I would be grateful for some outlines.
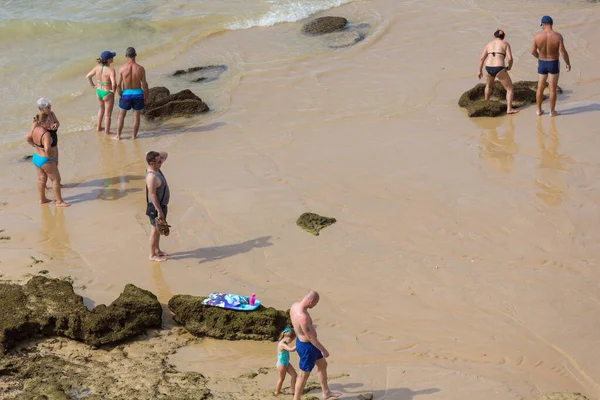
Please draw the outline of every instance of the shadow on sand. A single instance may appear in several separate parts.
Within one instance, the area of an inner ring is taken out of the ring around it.
[[[76,195],[72,196],[64,197],[64,200],[72,204],[79,203],[86,201],[96,200],[96,199],[112,201],[120,199],[126,196],[127,194],[136,192],[140,192],[144,189],[138,188],[127,189],[105,188],[100,189],[94,189],[90,192]]]
[[[194,133],[207,132],[215,130],[223,126],[228,125],[224,122],[214,122],[209,124],[205,125],[190,127],[185,126],[181,125],[175,125],[166,127],[159,129],[157,124],[156,130],[154,133],[142,136],[139,138],[148,138],[160,136],[180,134],[187,133]]]
[[[600,103],[594,103],[590,104],[584,105],[574,107],[569,109],[559,110],[560,114],[563,115],[567,115],[583,113],[587,112],[600,111]]]
[[[127,184],[133,181],[139,180],[143,180],[146,178],[141,175],[124,175],[110,178],[101,178],[79,183],[73,182],[64,185],[64,188],[88,187],[105,186],[105,187],[109,186],[123,183]]]
[[[274,245],[268,241],[273,237],[269,236],[262,237],[246,241],[241,243],[221,246],[199,248],[195,250],[172,253],[169,257],[169,259],[177,260],[188,259],[200,259],[199,263],[209,262],[219,260],[236,255],[249,252],[256,248],[262,248]]]

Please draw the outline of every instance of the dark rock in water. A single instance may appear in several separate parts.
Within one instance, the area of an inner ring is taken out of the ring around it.
[[[201,99],[188,89],[179,92],[172,95],[166,87],[154,87],[149,90],[149,95],[143,113],[149,121],[158,118],[167,118],[187,116],[209,111],[209,107]]]
[[[146,100],[147,104],[153,104],[169,96],[170,92],[168,88],[164,87],[154,87],[149,89],[149,95],[147,99]]]
[[[302,32],[306,34],[317,35],[338,31],[344,28],[348,23],[347,19],[341,17],[337,17],[327,16],[314,19],[303,26]]]
[[[297,220],[296,223],[299,227],[315,236],[319,236],[320,230],[336,222],[335,218],[324,217],[314,213],[307,213],[303,213]]]
[[[485,89],[485,84],[480,83],[465,93],[461,96],[458,103],[460,107],[467,108],[469,117],[479,117],[483,116],[492,117],[501,115],[506,112],[506,91],[499,81],[495,81],[489,101],[484,101]],[[536,100],[537,81],[518,81],[513,84],[513,108],[520,108],[529,104],[535,104]],[[562,89],[559,87],[556,92],[562,93]]]
[[[265,340],[276,341],[279,335],[284,328],[291,325],[288,312],[260,306],[255,311],[238,311],[203,305],[202,301],[206,298],[187,295],[176,295],[168,301],[168,307],[174,314],[173,319],[184,326],[192,334],[202,337],[206,336],[218,339],[233,340]]]
[[[373,394],[371,393],[367,393],[363,394],[359,394],[358,397],[359,400],[372,400],[373,398]]]
[[[228,67],[225,65],[211,65],[207,66],[192,67],[187,70],[177,70],[172,76],[180,76],[185,74],[189,74],[190,82],[210,82],[218,79],[223,72],[227,71]]]
[[[74,293],[72,284],[64,280],[47,278],[43,276],[35,276],[23,286],[14,284],[0,283],[0,355],[22,340],[40,336],[63,336],[93,345],[115,343],[144,332],[148,328],[162,326],[162,309],[156,297],[151,293],[128,284],[123,294],[108,307],[101,305],[91,312],[84,306],[82,297]]]
[[[587,397],[579,393],[568,393],[554,392],[552,393],[548,393],[540,395],[531,400],[589,400]]]

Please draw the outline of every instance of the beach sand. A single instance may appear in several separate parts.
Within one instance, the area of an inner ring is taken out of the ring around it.
[[[597,355],[600,294],[598,286],[600,170],[597,159],[600,88],[599,5],[570,1],[542,13],[537,5],[512,2],[495,16],[491,2],[465,3],[461,14],[433,1],[403,2],[377,0],[342,6],[327,15],[379,15],[380,25],[360,44],[291,63],[281,59],[267,69],[253,61],[279,51],[272,37],[293,38],[301,24],[285,24],[212,36],[202,42],[202,53],[230,50],[245,59],[243,79],[232,90],[228,106],[205,117],[142,125],[140,140],[130,141],[131,120],[128,116],[123,142],[110,141],[101,133],[86,131],[62,136],[60,169],[65,183],[64,197],[74,205],[66,210],[36,203],[35,172],[30,163],[16,161],[30,150],[24,145],[9,147],[3,156],[5,173],[0,179],[0,227],[10,239],[0,241],[1,278],[19,282],[45,268],[52,277],[69,276],[89,307],[113,301],[128,282],[153,292],[165,305],[173,294],[206,295],[213,291],[256,295],[266,305],[285,310],[312,288],[321,292],[321,302],[311,311],[321,339],[330,352],[330,374],[340,376],[330,386],[349,399],[368,391],[377,399],[526,399],[547,391],[581,392],[591,399],[600,399],[600,359]],[[479,52],[501,24],[516,56],[512,80],[536,80],[535,61],[528,51],[540,15],[560,12],[556,28],[564,34],[574,71],[561,74],[558,108],[564,116],[536,118],[534,106],[508,117],[471,119],[456,104],[461,93],[475,85]],[[261,367],[274,368],[275,343],[232,343],[201,340],[170,357],[180,371],[196,371],[212,379],[209,388],[237,399],[262,398],[276,385],[273,369],[242,385],[233,378]],[[160,245],[173,256],[162,264],[147,261],[149,223],[144,213],[144,154],[150,149],[170,152],[163,169],[173,191],[168,215],[172,233]],[[294,226],[297,216],[308,211],[338,219],[316,238]],[[159,72],[149,77],[151,86],[161,85]],[[171,63],[158,72],[177,69]],[[420,27],[429,24],[427,36]]]

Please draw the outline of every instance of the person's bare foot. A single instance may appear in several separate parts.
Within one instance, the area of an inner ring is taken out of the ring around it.
[[[159,250],[157,253],[157,256],[164,257],[168,257],[170,254],[167,253]]]
[[[150,261],[161,262],[167,261],[167,258],[163,256],[156,255],[154,256],[150,256],[149,259]]]
[[[113,133],[108,131],[104,133],[107,135],[113,135]]]
[[[101,126],[97,126],[97,131],[100,132],[104,130]]]
[[[334,399],[336,399],[342,396],[343,394],[344,393],[330,391],[328,394],[324,395],[323,396],[323,400]]]
[[[540,116],[544,114],[544,111],[540,109],[536,111],[536,113],[539,117]]]
[[[554,111],[552,112],[550,112],[550,117],[554,117],[560,115],[560,112]]]
[[[63,201],[61,202],[57,202],[55,203],[57,207],[70,207],[71,205],[72,204]]]
[[[509,110],[507,110],[507,114],[515,114],[519,112],[521,110],[511,109]]]
[[[121,139],[119,135],[116,135],[111,138],[114,140],[120,140]]]
[[[45,199],[40,200],[40,204],[45,204],[50,202],[53,201],[47,198],[43,198]]]

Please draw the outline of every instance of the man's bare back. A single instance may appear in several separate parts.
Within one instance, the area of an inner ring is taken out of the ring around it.
[[[145,81],[145,69],[134,61],[124,65],[119,69],[119,73],[121,77],[123,90],[130,89],[138,89],[143,88],[143,84]]]
[[[310,332],[314,330],[312,319],[307,311],[303,310],[300,303],[294,303],[290,309],[290,316],[294,330],[296,334],[298,339],[303,342],[310,342],[305,332],[306,331]],[[314,333],[316,334],[316,330]]]
[[[538,59],[546,61],[553,61],[559,59],[560,49],[563,42],[563,38],[561,34],[557,32],[550,30],[544,30],[537,33],[534,37],[534,42],[538,52]]]

